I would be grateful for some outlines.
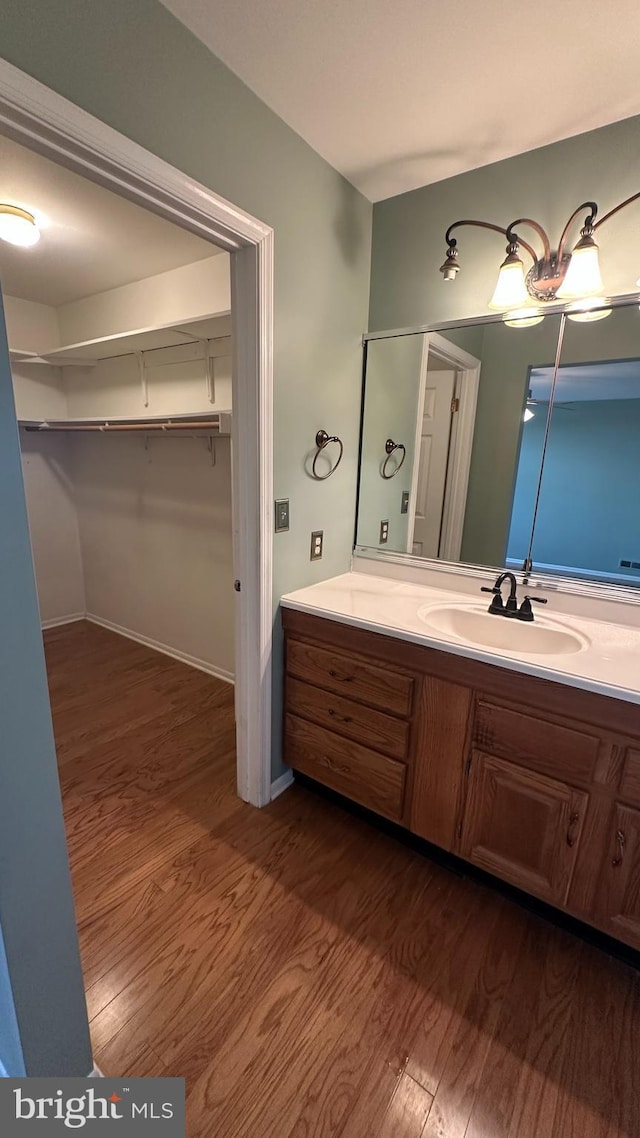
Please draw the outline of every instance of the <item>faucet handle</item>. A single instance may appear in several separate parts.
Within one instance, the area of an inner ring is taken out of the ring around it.
[[[487,612],[494,614],[504,615],[504,604],[500,588],[494,586],[492,587],[482,586],[480,591],[482,591],[493,594],[493,598]]]
[[[534,620],[533,612],[531,606],[531,602],[543,604],[547,604],[547,598],[525,595],[517,615],[518,619],[529,622]]]

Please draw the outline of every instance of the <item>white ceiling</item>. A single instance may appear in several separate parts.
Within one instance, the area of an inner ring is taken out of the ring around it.
[[[639,113],[638,48],[640,41],[640,4],[635,0],[535,0],[319,0],[315,3],[283,0],[164,0],[165,5],[269,106],[373,202]]]
[[[0,278],[5,294],[58,307],[62,304],[212,256],[220,251],[209,243],[0,135],[0,203],[21,205],[34,214],[41,225],[41,240],[31,248],[18,248],[0,241]]]
[[[607,361],[590,364],[567,365],[559,368],[554,398],[556,402],[568,403],[598,400],[627,400],[640,398],[640,360],[629,359],[617,361]],[[550,397],[553,374],[553,367],[531,369],[530,378],[530,388],[532,399],[547,403]]]

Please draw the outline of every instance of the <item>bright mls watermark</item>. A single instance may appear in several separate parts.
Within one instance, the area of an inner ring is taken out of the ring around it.
[[[80,1131],[89,1138],[93,1135],[119,1135],[123,1138],[185,1138],[185,1081],[179,1078],[81,1079],[26,1078],[22,1079],[0,1078],[0,1135],[4,1138],[43,1138]]]

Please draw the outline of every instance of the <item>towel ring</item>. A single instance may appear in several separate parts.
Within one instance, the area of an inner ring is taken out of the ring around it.
[[[319,430],[316,435],[315,440],[317,451],[314,457],[312,465],[312,475],[317,480],[324,480],[330,477],[338,467],[343,456],[344,449],[342,441],[337,435],[333,436],[329,436],[325,430]],[[324,448],[331,443],[337,443],[340,449],[338,457],[336,461],[326,474],[318,474],[316,468],[317,461]]]
[[[394,477],[398,473],[404,462],[406,457],[406,449],[404,445],[400,443],[395,443],[391,438],[387,438],[385,445],[386,457],[382,466],[381,475],[383,479],[388,480]],[[387,473],[387,465],[394,452],[402,450],[402,456],[399,462],[392,472]]]

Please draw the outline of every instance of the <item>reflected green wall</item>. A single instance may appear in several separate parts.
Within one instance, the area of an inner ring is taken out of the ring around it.
[[[481,360],[480,379],[461,555],[461,560],[474,564],[504,566],[514,492],[529,367],[554,364],[560,325],[560,316],[548,316],[540,325],[525,329],[511,329],[500,321],[485,325],[479,356]]]

